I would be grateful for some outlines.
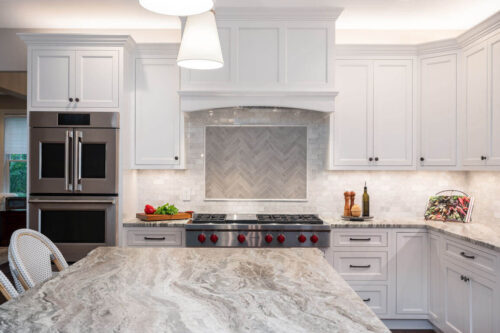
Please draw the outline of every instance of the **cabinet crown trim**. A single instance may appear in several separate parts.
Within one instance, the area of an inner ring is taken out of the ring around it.
[[[135,42],[131,36],[127,35],[104,35],[82,34],[62,34],[58,33],[54,34],[46,33],[17,33],[18,37],[28,45],[40,45],[63,46],[103,46],[128,47],[132,48],[135,47]]]
[[[305,21],[323,21],[321,20],[335,21],[343,11],[343,8],[329,6],[326,4],[321,6],[306,6],[308,5],[293,7],[278,7],[280,6],[271,7],[216,7],[216,16],[217,20],[225,20],[229,21],[233,20],[244,21],[255,21],[259,20],[278,21],[283,20],[292,21],[296,20]]]

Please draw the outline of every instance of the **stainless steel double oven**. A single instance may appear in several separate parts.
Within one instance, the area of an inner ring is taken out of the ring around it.
[[[30,112],[29,191],[29,227],[43,233],[59,247],[68,261],[76,261],[84,256],[96,246],[115,245],[118,186],[118,160],[119,118],[116,112],[96,112],[80,113],[74,112]]]

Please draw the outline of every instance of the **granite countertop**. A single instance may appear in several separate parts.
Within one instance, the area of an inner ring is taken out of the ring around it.
[[[130,218],[132,219],[128,219],[123,222],[123,227],[185,227],[183,226],[188,223],[192,220],[190,219],[178,220],[162,221],[158,221],[146,222],[136,218]]]
[[[321,252],[316,249],[254,249],[132,248],[102,247],[94,250],[86,257],[43,284],[0,306],[0,331],[8,332],[217,332],[390,332],[387,328],[324,259]]]
[[[346,221],[336,218],[323,218],[324,222],[329,224],[334,228],[423,228],[440,232],[468,241],[474,244],[483,246],[500,252],[500,225],[493,224],[489,225],[471,222],[469,223],[432,221],[427,221],[422,218],[407,219],[409,218],[376,219],[364,222],[354,222]]]

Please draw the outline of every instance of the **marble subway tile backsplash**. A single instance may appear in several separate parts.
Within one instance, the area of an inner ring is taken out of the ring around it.
[[[356,201],[360,204],[364,181],[367,181],[371,202],[371,214],[377,217],[422,217],[429,196],[439,191],[447,189],[459,189],[467,192],[476,197],[476,204],[473,214],[473,221],[488,224],[500,224],[500,172],[401,171],[325,171],[328,136],[328,122],[325,113],[312,111],[269,108],[232,108],[186,113],[186,140],[187,170],[137,170],[137,212],[147,203],[158,205],[167,202],[174,203],[182,210],[193,210],[197,212],[258,213],[316,213],[331,217],[339,216],[343,211],[343,191],[352,190],[357,193]],[[204,152],[205,125],[306,125],[308,129],[308,172],[308,200],[304,202],[294,201],[205,201]],[[190,201],[182,201],[185,190],[190,192]]]

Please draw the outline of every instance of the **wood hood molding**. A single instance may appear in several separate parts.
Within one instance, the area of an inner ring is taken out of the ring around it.
[[[232,107],[272,107],[295,108],[314,111],[329,112],[334,112],[334,100],[338,93],[334,91],[179,91],[181,102],[181,110],[187,112]]]

